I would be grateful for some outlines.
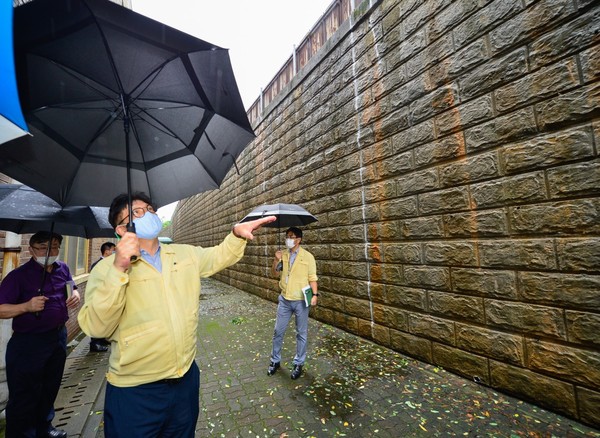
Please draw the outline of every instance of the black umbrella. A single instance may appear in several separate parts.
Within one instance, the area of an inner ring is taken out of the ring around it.
[[[319,220],[301,206],[293,204],[272,204],[270,205],[262,205],[254,209],[240,221],[245,222],[268,216],[276,216],[277,220],[267,224],[263,225],[263,227],[280,228],[284,227],[288,228],[294,226],[304,226]],[[278,234],[280,237],[280,232]]]
[[[115,195],[124,191],[142,191],[150,195],[157,207],[218,187],[242,150],[254,137],[238,91],[227,50],[188,35],[106,0],[36,0],[18,7],[14,10],[15,54],[19,91],[24,114],[33,137],[14,140],[0,148],[0,171],[39,190],[63,205],[109,205]]]
[[[114,230],[108,221],[108,207],[75,206],[71,207],[62,207],[53,200],[29,187],[18,184],[0,184],[0,230],[10,231],[20,234],[33,233],[43,231],[87,238],[100,237],[114,237]],[[46,265],[44,265],[40,285],[38,292],[42,295],[45,281],[47,277]],[[51,247],[51,242],[48,242],[48,250],[45,257],[47,262]],[[39,317],[39,312],[36,312],[36,317]]]
[[[62,207],[53,200],[29,187],[18,184],[0,184],[0,230],[10,231],[19,234],[34,233],[38,231],[52,231],[60,234],[87,238],[102,237],[114,237],[114,230],[108,221],[108,207],[75,206],[71,207]]]

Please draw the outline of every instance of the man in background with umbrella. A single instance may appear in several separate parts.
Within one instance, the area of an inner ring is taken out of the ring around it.
[[[161,246],[158,239],[162,226],[151,199],[142,192],[131,196],[131,210],[136,233],[128,232],[126,226],[130,218],[128,195],[124,194],[114,199],[109,211],[109,220],[120,237],[115,255],[101,261],[91,273],[87,284],[85,302],[78,316],[79,323],[84,332],[91,336],[108,338],[111,342],[104,415],[105,436],[127,438],[155,436],[179,438],[194,437],[199,410],[199,371],[195,362],[200,286],[200,278],[209,276],[237,262],[243,255],[247,239],[253,240],[253,231],[276,219],[269,217],[237,224],[220,245],[208,248],[177,244]]]
[[[296,327],[296,352],[293,362],[293,369],[290,378],[294,380],[301,376],[303,367],[306,357],[308,329],[308,319],[310,307],[306,304],[303,289],[309,286],[312,293],[310,301],[310,306],[316,306],[318,301],[316,263],[313,255],[300,247],[303,235],[302,230],[296,227],[290,227],[286,232],[285,244],[289,251],[276,251],[271,272],[280,278],[279,285],[281,293],[278,299],[277,314],[273,338],[273,343],[270,364],[268,368],[268,376],[274,375],[280,365],[283,340],[290,319],[294,314]]]
[[[31,260],[8,274],[0,285],[0,319],[12,319],[13,334],[7,345],[6,356],[6,367],[9,396],[6,412],[6,437],[40,437],[67,438],[67,433],[52,426],[54,415],[53,405],[59,390],[67,355],[67,332],[65,324],[68,319],[68,308],[76,308],[80,301],[79,294],[75,289],[69,297],[66,289],[74,284],[68,266],[57,260],[62,239],[59,234],[42,231],[34,234],[29,240],[29,250],[32,255]]]

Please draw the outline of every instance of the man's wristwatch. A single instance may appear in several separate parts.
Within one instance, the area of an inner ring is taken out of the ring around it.
[[[315,293],[312,295],[317,297],[320,295],[317,293]]]

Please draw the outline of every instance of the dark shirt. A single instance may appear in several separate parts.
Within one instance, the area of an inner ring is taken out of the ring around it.
[[[66,284],[73,281],[68,267],[65,263],[58,261],[53,264],[53,271],[46,274],[43,290],[45,296],[49,298],[46,302],[44,310],[40,311],[38,318],[33,312],[28,312],[13,318],[12,328],[15,332],[24,333],[40,333],[55,329],[65,324],[68,319],[68,311],[66,305]],[[0,284],[0,304],[18,304],[26,302],[39,294],[43,271],[43,267],[32,258],[26,263],[10,272]]]
[[[91,271],[104,257],[101,257],[91,265],[90,270]]]

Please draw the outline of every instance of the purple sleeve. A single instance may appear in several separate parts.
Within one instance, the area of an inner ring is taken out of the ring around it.
[[[20,287],[18,279],[18,271],[11,271],[4,279],[0,284],[0,304],[18,304],[18,300],[20,293]]]

